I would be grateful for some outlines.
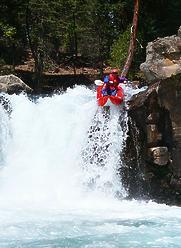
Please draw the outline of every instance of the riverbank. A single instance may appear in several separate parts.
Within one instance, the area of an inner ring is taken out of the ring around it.
[[[44,72],[42,76],[42,85],[41,90],[40,88],[41,93],[51,93],[57,90],[62,89],[64,90],[69,87],[73,87],[75,85],[81,85],[83,84],[88,86],[88,87],[92,85],[95,79],[99,78],[100,74],[99,69],[87,67],[76,68],[76,69],[70,66],[64,66],[60,67],[55,69],[57,70],[49,70]],[[4,75],[13,74],[17,76],[22,79],[25,83],[33,89],[37,88],[36,87],[36,82],[34,78],[34,74],[33,67],[34,66],[29,63],[30,64],[19,65],[14,67],[11,65],[0,65],[0,71],[1,75]]]

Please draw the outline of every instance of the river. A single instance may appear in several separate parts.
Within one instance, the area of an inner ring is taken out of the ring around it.
[[[127,112],[119,107],[113,107],[107,114],[97,107],[95,100],[95,92],[82,86],[77,86],[73,89],[69,89],[64,93],[54,95],[50,97],[40,97],[34,100],[24,95],[3,95],[7,103],[6,110],[0,106],[0,200],[0,248],[33,248],[37,247],[46,248],[97,248],[156,247],[171,248],[181,247],[181,211],[179,207],[173,206],[172,207],[148,201],[125,200],[127,193],[121,182],[121,177],[118,173],[119,167],[123,165],[121,155],[127,135]]]

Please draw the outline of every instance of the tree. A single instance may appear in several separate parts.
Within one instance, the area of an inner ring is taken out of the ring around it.
[[[170,1],[168,0],[158,0],[156,1],[149,0],[145,1],[140,1],[140,23],[139,28],[143,31],[145,40],[145,45],[148,41],[152,41],[158,37],[162,37],[170,35],[176,34],[178,29],[180,25],[181,7],[181,1],[179,0]]]
[[[52,49],[53,39],[56,38],[60,38],[59,23],[59,16],[57,10],[62,7],[61,1],[56,1],[40,0],[29,0],[26,7],[26,30],[29,44],[35,63],[35,89],[37,90],[41,89],[42,79],[42,74],[44,67],[44,63],[46,59],[49,55]]]
[[[135,48],[136,44],[136,39],[138,23],[138,18],[139,4],[139,0],[134,0],[134,8],[133,23],[131,29],[130,45],[129,46],[127,59],[124,66],[122,71],[121,76],[125,76],[126,77],[127,75],[132,62]]]
[[[129,45],[131,29],[131,25],[129,25],[125,31],[119,35],[119,36],[118,40],[115,40],[111,48],[111,54],[110,63],[112,67],[123,68],[125,62],[127,58],[127,56]]]
[[[86,14],[82,23],[84,23],[84,32],[80,39],[81,44],[80,46],[82,54],[88,55],[89,59],[97,65],[99,65],[101,69],[104,67],[104,63],[109,59],[110,53],[110,49],[113,42],[125,28],[128,20],[126,15],[122,14],[127,11],[127,7],[124,2],[120,1],[115,1],[105,0],[107,1],[99,0],[94,0],[92,1],[86,1],[86,7],[85,12]]]
[[[24,48],[23,43],[25,35],[21,23],[23,23],[22,18],[22,14],[24,11],[24,0],[9,0],[11,1],[2,0],[0,3],[0,32],[1,36],[0,41],[0,52],[2,59],[4,59],[6,63],[14,64],[20,60],[22,59],[23,49]]]
[[[69,65],[74,65],[76,66],[80,64],[98,67],[102,69],[110,60],[112,65],[123,66],[124,61],[126,60],[125,55],[129,45],[130,25],[132,23],[133,7],[134,0],[51,0],[53,1],[45,0],[1,0],[0,5],[0,56],[5,62],[14,64],[22,62],[27,49],[30,48],[35,62],[35,73],[34,88],[39,89],[41,85],[43,71],[48,69],[49,64],[59,64],[63,61],[68,61]],[[158,0],[156,1],[149,0],[145,1],[140,1],[139,27],[138,32],[142,34],[144,48],[148,42],[160,36],[175,34],[180,24],[181,0],[176,0],[172,1],[166,0]],[[137,60],[141,63],[143,59],[142,55],[137,54]],[[131,61],[133,53],[129,52],[129,61]]]

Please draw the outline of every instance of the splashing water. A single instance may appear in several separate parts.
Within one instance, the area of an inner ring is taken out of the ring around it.
[[[85,184],[87,184],[89,190],[95,189],[96,194],[99,190],[107,195],[121,196],[125,196],[126,192],[123,188],[121,184],[120,177],[117,173],[119,168],[121,165],[120,154],[122,150],[126,137],[126,131],[124,134],[123,130],[127,124],[127,117],[126,113],[118,107],[112,106],[111,108],[106,110],[98,109],[98,110],[91,124],[90,130],[88,132],[88,140],[82,152],[83,162],[83,167],[86,172],[84,178]]]
[[[179,247],[181,239],[180,235],[181,221],[179,208],[150,203],[122,200],[126,194],[126,190],[122,188],[121,179],[117,169],[122,165],[121,154],[127,135],[127,113],[118,107],[113,107],[107,112],[97,108],[94,92],[84,87],[79,86],[68,90],[65,94],[41,98],[34,101],[23,95],[6,96],[10,107],[7,111],[0,105],[0,130],[1,134],[0,139],[0,223],[0,248],[24,247],[28,248],[41,247],[68,247],[82,247],[86,248],[107,247]]]
[[[96,111],[97,107],[95,103],[93,92],[84,88],[77,87],[76,89],[70,90],[65,94],[52,97],[39,98],[36,103],[28,99],[25,95],[8,97],[12,107],[12,112],[8,120],[7,113],[3,112],[4,119],[1,123],[5,126],[4,131],[8,139],[6,146],[6,151],[3,152],[6,158],[2,172],[1,177],[2,186],[0,190],[1,197],[4,197],[3,203],[10,202],[13,204],[22,205],[61,206],[66,205],[67,207],[71,206],[72,202],[81,201],[83,196],[90,190],[97,194],[104,196],[108,195],[112,196],[117,192],[122,190],[116,171],[119,165],[119,154],[121,150],[122,138],[123,137],[121,127],[119,124],[120,110],[112,108],[109,116],[105,117],[101,110]],[[94,181],[94,190],[90,185],[90,180]],[[89,127],[93,129],[97,128],[97,130],[89,131]]]

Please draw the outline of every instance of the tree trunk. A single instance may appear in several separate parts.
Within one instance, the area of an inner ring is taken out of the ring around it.
[[[78,51],[78,44],[77,39],[76,24],[76,20],[75,13],[73,10],[73,23],[74,31],[73,29],[74,43],[74,50],[73,59],[73,63],[74,75],[76,75],[76,66]]]
[[[26,8],[26,30],[28,41],[32,55],[33,58],[35,62],[34,75],[34,87],[33,87],[36,92],[40,91],[42,79],[43,67],[43,57],[42,53],[39,53],[38,50],[37,46],[35,47],[32,42],[30,33],[29,16],[29,1]]]
[[[122,71],[121,76],[125,76],[126,77],[130,68],[133,58],[134,52],[136,45],[136,38],[138,22],[138,18],[139,4],[139,0],[134,0],[134,11],[133,22],[131,30],[131,34],[130,43],[128,51],[128,56]]]

